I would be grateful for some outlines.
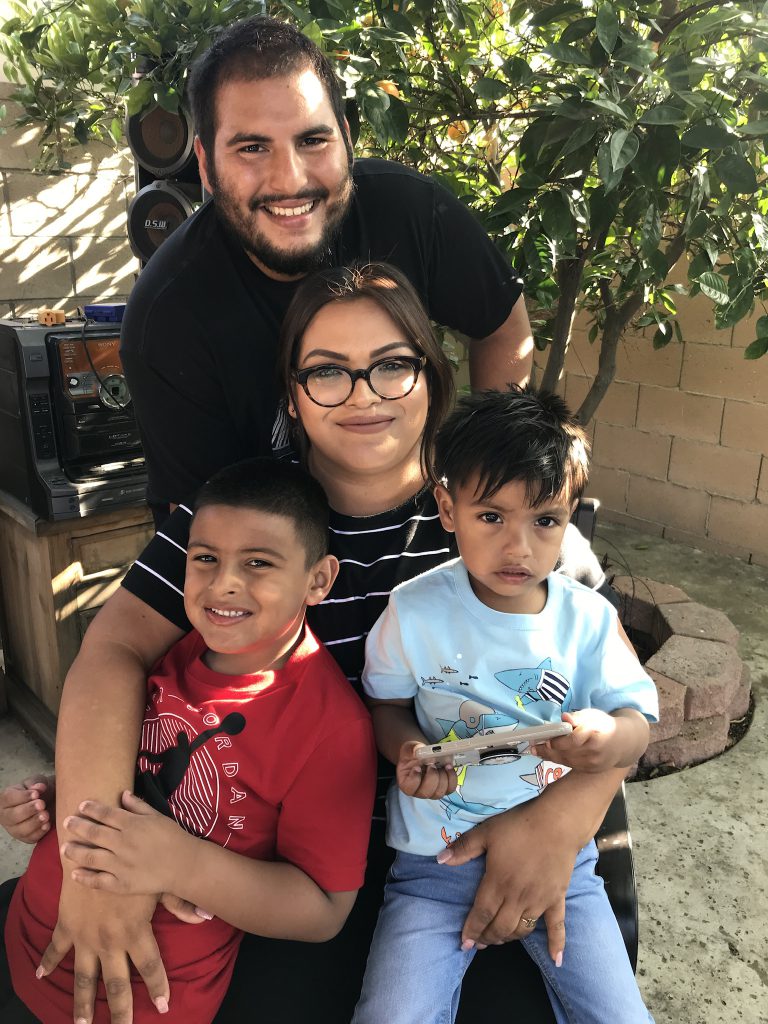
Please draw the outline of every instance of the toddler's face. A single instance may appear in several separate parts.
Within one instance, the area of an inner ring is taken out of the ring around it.
[[[453,488],[452,496],[444,487],[438,487],[436,493],[442,523],[446,529],[455,533],[459,550],[468,571],[473,591],[483,603],[497,611],[532,614],[541,611],[546,601],[546,578],[556,564],[565,530],[572,512],[572,504],[564,494],[533,508],[527,501],[524,481],[511,481],[488,499],[480,500],[477,477],[462,486]]]

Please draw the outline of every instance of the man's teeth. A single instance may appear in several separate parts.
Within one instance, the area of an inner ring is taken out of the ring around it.
[[[265,205],[265,209],[272,215],[287,217],[299,216],[307,213],[311,211],[314,205],[314,200],[300,206],[292,207],[276,207]]]
[[[221,609],[211,608],[211,611],[216,614],[225,617],[236,618],[243,617],[249,613],[244,611],[226,610]]]

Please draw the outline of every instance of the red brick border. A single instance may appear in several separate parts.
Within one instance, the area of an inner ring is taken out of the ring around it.
[[[640,763],[640,767],[670,766],[679,768],[699,763],[722,753],[726,746],[730,722],[745,715],[749,706],[750,686],[749,670],[737,654],[739,632],[724,613],[694,602],[679,588],[644,578],[621,576],[611,581],[620,598],[620,616],[625,626],[648,635],[656,650],[644,666],[657,684],[660,706],[660,722],[651,726],[651,742]]]

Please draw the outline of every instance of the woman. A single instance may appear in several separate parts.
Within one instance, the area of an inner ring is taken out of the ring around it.
[[[341,574],[329,599],[310,622],[354,684],[362,668],[364,639],[394,585],[449,558],[449,543],[439,524],[427,474],[434,434],[452,400],[452,373],[410,285],[396,270],[379,265],[356,271],[332,270],[306,280],[297,292],[283,326],[281,357],[283,386],[300,453],[327,492],[331,508],[332,549],[341,562]],[[187,628],[180,596],[189,513],[181,506],[148,547],[90,629],[68,683],[59,723],[59,820],[85,796],[112,801],[130,782],[147,669]],[[546,915],[553,943],[562,942],[563,897],[576,853],[594,833],[623,774],[619,771],[602,777],[568,776],[534,803],[496,817],[453,846],[456,862],[487,852],[487,870],[471,915],[471,933],[481,944],[502,944],[518,936],[521,919]],[[263,1021],[346,1023],[357,998],[387,856],[380,822],[376,821],[372,838],[368,881],[349,922],[337,940],[317,947],[251,938],[243,944],[231,990],[216,1020],[221,1024],[243,1020],[245,1013]],[[86,1010],[100,969],[108,985],[113,1018],[125,1009],[124,984],[129,958],[141,971],[153,996],[166,990],[149,926],[153,902],[83,891],[70,882],[63,886],[59,924],[53,939],[58,952],[74,943],[84,982],[75,1015],[91,1020]],[[464,1019],[479,1024],[525,1008],[516,991],[510,992],[510,959],[521,959],[518,944],[502,949],[503,966],[489,951],[478,957],[463,990]],[[108,720],[89,751],[89,766],[100,765],[96,781],[84,767],[79,739],[82,721],[96,712]],[[111,677],[100,694],[97,679],[107,668]]]

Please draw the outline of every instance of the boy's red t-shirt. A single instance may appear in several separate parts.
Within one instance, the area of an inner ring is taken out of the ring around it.
[[[376,771],[375,747],[369,715],[336,664],[307,628],[300,645],[283,669],[254,676],[225,676],[209,670],[200,659],[206,647],[196,631],[184,637],[158,664],[148,680],[148,697],[137,764],[137,792],[155,805],[162,804],[187,831],[254,859],[287,861],[299,866],[325,891],[352,891],[362,886]],[[44,1024],[72,1024],[73,960],[71,951],[51,976],[38,981],[34,975],[56,922],[62,874],[55,831],[39,842],[11,902],[4,935],[15,993]],[[170,982],[170,1011],[161,1018],[168,1024],[206,1024],[213,1018],[227,990],[242,932],[218,919],[193,925],[183,924],[158,905],[152,924]],[[158,1015],[139,976],[133,971],[134,1023],[157,1022]],[[110,1024],[105,992],[100,982],[94,1024]]]

